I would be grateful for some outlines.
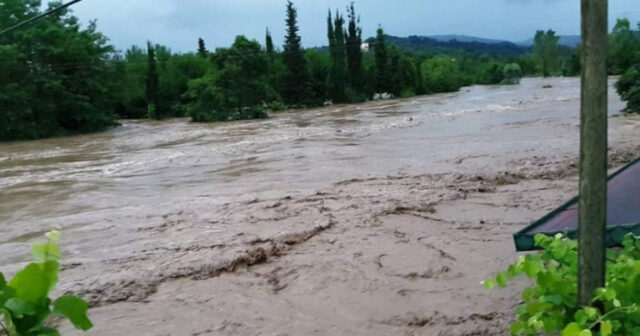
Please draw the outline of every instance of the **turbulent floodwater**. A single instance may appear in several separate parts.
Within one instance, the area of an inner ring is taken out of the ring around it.
[[[284,194],[293,193],[300,194],[342,179],[390,174],[437,172],[450,168],[450,161],[472,155],[498,154],[540,147],[563,147],[555,137],[539,137],[536,128],[523,129],[512,126],[525,122],[552,120],[562,122],[577,115],[575,104],[565,104],[578,98],[579,88],[577,79],[527,79],[519,86],[481,86],[465,88],[459,93],[412,99],[343,106],[279,114],[268,120],[205,125],[178,120],[155,122],[123,121],[123,125],[105,133],[35,141],[0,144],[0,240],[20,239],[20,232],[31,233],[36,226],[44,230],[54,226],[83,225],[66,221],[64,216],[101,211],[119,212],[137,211],[141,208],[167,209],[201,195],[211,195],[221,202],[239,198],[249,198],[268,193]],[[611,111],[616,112],[622,108],[622,103],[614,101]],[[547,81],[554,85],[554,89],[541,89]]]
[[[192,325],[188,334],[309,334],[317,328],[339,334],[395,335],[432,324],[445,331],[455,324],[474,330],[504,330],[505,306],[485,317],[467,306],[497,305],[474,287],[486,275],[485,262],[505,263],[510,257],[510,233],[550,209],[575,191],[569,182],[578,148],[579,81],[575,78],[555,79],[526,79],[518,86],[473,86],[456,93],[280,113],[267,120],[198,125],[181,119],[157,122],[123,121],[121,126],[99,134],[0,144],[0,265],[3,271],[13,272],[29,258],[28,244],[55,227],[63,231],[65,253],[61,289],[82,295],[98,307],[96,334],[109,335],[111,322],[118,320],[123,332],[158,335],[163,327]],[[638,118],[612,117],[610,121],[612,150],[619,152],[616,163],[637,152]],[[258,264],[275,258],[274,267],[243,278],[243,273],[223,276],[243,266]],[[610,113],[615,115],[625,106],[611,88]],[[456,242],[478,252],[473,257],[460,258]],[[354,316],[333,309],[349,297]],[[216,292],[215,305],[188,302]],[[157,319],[156,328],[135,330],[135,325]],[[177,313],[157,307],[170,306],[176,296],[181,297]],[[381,303],[389,304],[389,317],[372,308]],[[203,312],[221,316],[218,321],[198,319]],[[426,286],[433,289],[426,296],[410,297]],[[414,289],[406,287],[406,281],[427,281]],[[436,306],[441,310],[421,319],[421,313]],[[281,319],[296,312],[305,322]],[[336,238],[308,242],[312,237],[322,234]],[[305,302],[322,303],[315,311],[308,311]],[[307,251],[286,259],[291,248]],[[451,306],[457,294],[466,307]],[[382,282],[394,292],[376,292]],[[494,226],[478,227],[478,216],[485,222]],[[264,317],[247,323],[248,315]],[[392,217],[410,214],[412,219]],[[222,294],[231,291],[242,298]],[[203,281],[196,285],[184,279]],[[163,323],[183,319],[175,325]],[[315,321],[322,315],[326,324]]]

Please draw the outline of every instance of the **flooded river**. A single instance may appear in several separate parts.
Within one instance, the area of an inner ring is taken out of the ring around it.
[[[399,207],[406,203],[428,212],[426,201],[432,206],[457,199],[446,183],[466,184],[464,176],[487,176],[507,170],[512,172],[527,171],[574,160],[578,149],[579,79],[574,78],[526,79],[518,86],[473,86],[456,93],[280,113],[267,120],[198,125],[183,119],[159,121],[122,121],[122,126],[102,133],[34,141],[0,144],[0,265],[10,273],[29,259],[28,245],[46,231],[56,228],[63,231],[65,253],[62,290],[77,293],[99,306],[97,334],[109,334],[99,326],[116,318],[109,306],[145,302],[159,295],[161,285],[180,279],[224,281],[221,274],[285,254],[285,250],[335,226],[370,225],[386,203]],[[613,116],[610,120],[612,148],[627,151],[637,145],[638,119]],[[547,198],[528,213],[518,213],[520,226],[570,195],[571,187],[563,185],[562,193]],[[252,324],[239,331],[214,329],[210,334],[256,334],[282,331],[275,326]],[[426,189],[442,185],[440,197],[435,191],[425,194],[392,180],[422,177]],[[609,110],[615,115],[625,106],[611,88]],[[478,208],[444,208],[435,213],[462,215],[466,211],[486,211]],[[381,335],[406,329],[401,320],[397,326],[390,322],[380,329]],[[134,326],[137,308],[128,311],[123,326]],[[287,330],[312,330],[316,327],[312,322],[303,328],[292,323]],[[487,274],[476,275],[467,281],[476,283]],[[197,289],[188,286],[176,291],[183,294]],[[337,335],[350,329],[337,326]],[[387,179],[379,185],[370,184],[377,179]],[[512,229],[501,231],[507,238]],[[184,314],[193,312],[184,307]]]

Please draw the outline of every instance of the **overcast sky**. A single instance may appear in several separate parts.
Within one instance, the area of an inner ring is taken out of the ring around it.
[[[265,28],[270,27],[276,45],[281,46],[284,34],[285,0],[85,0],[73,6],[74,13],[84,22],[97,18],[99,30],[106,34],[118,49],[125,49],[134,44],[143,45],[147,39],[169,46],[175,51],[190,51],[196,49],[198,37],[203,37],[209,49],[230,45],[238,33],[253,38],[263,43]],[[488,38],[522,41],[532,37],[536,29],[555,29],[560,35],[580,34],[579,0],[360,0],[355,3],[366,37],[373,36],[378,25],[382,25],[388,34],[400,36],[417,35],[462,34]],[[350,0],[295,0],[295,4],[298,9],[302,40],[305,46],[317,46],[326,44],[326,16],[328,8],[344,11]],[[636,23],[640,20],[640,0],[610,0],[610,25],[614,24],[617,17],[627,17]]]

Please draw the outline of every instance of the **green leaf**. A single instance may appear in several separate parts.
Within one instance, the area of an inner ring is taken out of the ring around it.
[[[582,330],[578,324],[574,322],[567,325],[562,332],[562,336],[579,336]]]
[[[586,329],[582,330],[578,335],[579,336],[592,336],[592,332],[590,330]]]
[[[40,330],[37,335],[40,336],[60,336],[60,333],[55,329],[51,328],[47,328],[45,327]]]
[[[580,324],[584,324],[588,322],[589,317],[585,311],[584,310],[580,310],[575,313],[575,320]]]
[[[602,321],[601,324],[600,331],[602,336],[607,336],[612,335],[613,327],[611,322],[609,321]]]
[[[488,279],[484,281],[484,285],[486,289],[490,290],[494,288],[496,285],[496,284],[495,280],[491,279]]]
[[[45,235],[47,238],[56,242],[60,240],[61,233],[57,230],[54,230],[47,232]]]
[[[47,298],[49,292],[55,285],[57,281],[57,277],[59,266],[57,262],[52,261],[48,261],[42,264],[38,264],[32,263],[17,273],[9,283],[8,286],[15,290],[15,296],[36,305],[42,305]]]
[[[0,271],[0,291],[4,289],[6,286],[7,285],[6,280],[3,274]]]
[[[499,286],[501,287],[505,287],[508,279],[506,273],[502,272],[503,273],[499,273],[496,277],[496,280]]]
[[[10,312],[6,309],[0,307],[0,314],[4,316],[4,326],[8,331],[10,336],[11,335],[17,335],[17,331]]]
[[[34,315],[37,311],[37,306],[32,303],[19,298],[10,298],[5,302],[4,307],[8,309],[16,318],[21,318],[25,315]]]
[[[54,307],[54,313],[68,318],[77,329],[84,330],[89,330],[93,326],[92,323],[87,316],[88,306],[87,302],[75,296],[62,296],[55,301],[53,305]]]
[[[36,243],[32,245],[32,255],[36,262],[55,261],[59,260],[61,255],[60,250],[58,246],[54,241],[51,241],[47,243]]]
[[[529,278],[533,278],[534,277],[542,270],[542,266],[539,261],[535,260],[526,260],[523,266],[523,269],[526,274]]]
[[[598,312],[596,308],[590,307],[585,307],[584,310],[587,316],[591,319],[597,316],[598,314]]]

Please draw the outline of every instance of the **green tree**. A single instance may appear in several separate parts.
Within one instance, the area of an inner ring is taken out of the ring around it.
[[[351,88],[360,94],[363,90],[363,82],[362,51],[361,47],[362,43],[362,28],[359,26],[360,20],[356,15],[353,1],[351,3],[348,9],[348,26],[346,38],[346,44],[347,64],[349,77],[349,81]]]
[[[216,60],[219,70],[210,72],[202,78],[190,82],[187,97],[192,101],[187,107],[187,111],[194,121],[222,121],[242,119],[253,119],[267,117],[263,107],[266,103],[280,99],[268,83],[269,60],[266,53],[257,41],[249,40],[243,36],[237,36],[233,45],[228,49],[219,49],[216,53]]]
[[[318,104],[311,89],[311,84],[310,75],[307,63],[305,59],[300,37],[298,33],[299,29],[297,22],[297,10],[291,1],[288,1],[286,7],[286,33],[283,54],[283,61],[288,71],[283,87],[282,96],[287,104],[296,105],[309,105]]]
[[[425,75],[425,81],[428,88],[434,92],[451,92],[458,91],[463,84],[463,77],[456,59],[446,56],[438,56],[429,59],[423,63],[423,72]]]
[[[425,80],[423,72],[423,68],[424,58],[422,57],[418,57],[415,61],[416,74],[417,80],[416,94],[418,95],[422,95],[428,93],[429,91],[425,83]]]
[[[344,34],[344,18],[336,11],[335,19],[332,24],[331,19],[331,15],[329,12],[328,21],[328,29],[331,59],[330,84],[330,95],[333,101],[337,103],[342,103],[346,102],[346,97],[345,93],[347,78],[346,50]]]
[[[146,79],[146,90],[147,112],[147,117],[151,119],[160,119],[160,114],[158,110],[160,107],[160,86],[154,47],[149,40],[147,43],[148,67]]]
[[[557,71],[558,63],[558,46],[559,38],[552,29],[545,32],[539,29],[534,38],[533,55],[544,77],[548,77]]]
[[[331,67],[331,62],[330,55],[316,50],[307,50],[305,55],[311,74],[312,84],[312,88],[315,97],[325,100],[331,99],[329,91],[329,75]]]
[[[116,90],[115,67],[111,65],[114,50],[92,21],[83,29],[77,18],[67,9],[52,14],[46,19],[15,32],[0,36],[0,67],[2,71],[0,77],[0,140],[31,139],[72,133],[97,131],[113,125],[115,117],[113,113]],[[7,27],[42,13],[41,1],[0,0],[0,27]]]
[[[633,65],[640,62],[640,32],[631,30],[629,19],[618,19],[614,28],[609,37],[609,72],[616,75],[622,74]]]
[[[503,69],[503,75],[504,79],[502,80],[502,84],[519,84],[522,76],[522,71],[520,66],[516,63],[510,63],[506,65],[505,65]]]
[[[627,106],[625,112],[640,113],[640,64],[636,64],[625,71],[616,84],[616,88],[623,101],[627,101]]]
[[[266,34],[265,43],[267,55],[268,55],[271,62],[273,62],[274,58],[275,51],[273,42],[271,34],[268,28],[266,30]]]
[[[375,89],[377,93],[392,92],[391,84],[392,82],[391,78],[389,57],[384,32],[380,26],[377,30],[374,49],[374,53],[376,68],[376,84]]]
[[[563,68],[563,76],[576,76],[580,75],[581,71],[581,47],[579,44],[573,51],[569,57],[569,58],[564,61]]]
[[[199,38],[198,41],[198,47],[197,54],[202,57],[205,58],[207,58],[209,53],[208,52],[206,48],[204,40],[201,38]]]

